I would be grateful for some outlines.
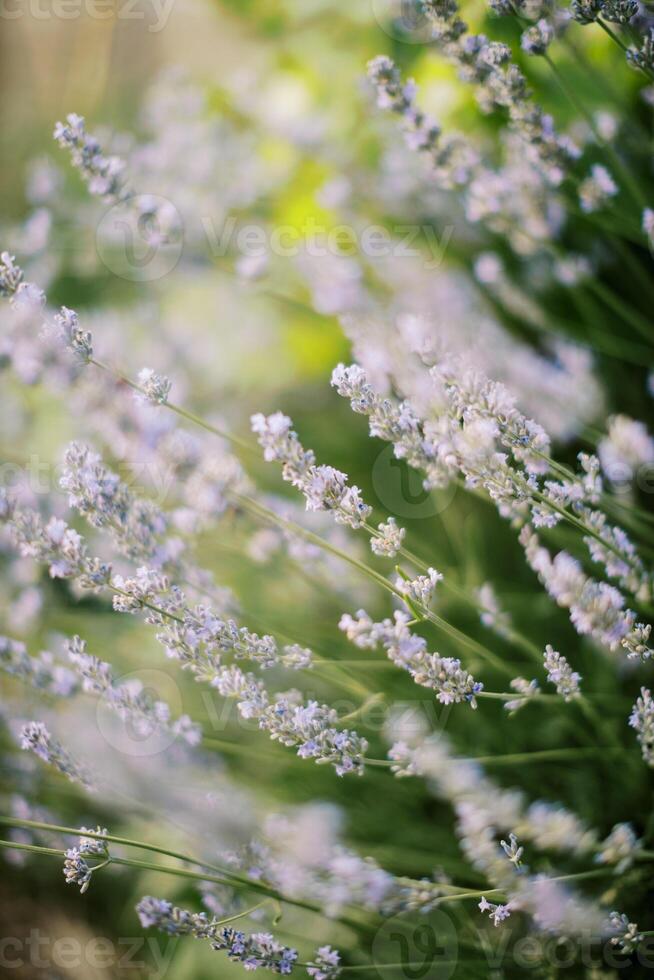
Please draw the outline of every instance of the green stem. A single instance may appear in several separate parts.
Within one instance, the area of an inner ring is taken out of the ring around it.
[[[184,419],[229,442],[247,452],[257,455],[256,451],[250,443],[224,431],[209,423],[201,417],[178,405],[166,400],[163,405]],[[87,362],[111,375],[133,390],[147,397],[144,388],[117,370],[94,357],[90,357]]]
[[[220,926],[247,916],[261,908],[269,901],[277,901],[275,900],[266,898],[266,899],[247,909],[233,915],[221,919],[214,923],[215,926]]]
[[[608,753],[613,754],[622,753],[624,749],[618,746],[605,746],[607,747],[565,748],[506,754],[507,755],[470,757],[467,761],[472,761],[485,765],[505,765],[520,764],[532,762],[575,758],[598,754]]]
[[[292,899],[261,883],[205,862],[201,862],[162,848],[109,835],[103,836],[87,831],[81,836],[108,841],[155,852],[201,867],[220,871],[220,876],[157,864],[136,859],[111,856],[112,864],[154,871],[194,880],[206,881],[231,887],[240,886],[265,895],[270,898],[319,914],[324,914],[319,906],[297,899]],[[71,828],[25,820],[0,816],[0,825],[19,827],[24,827],[80,836],[80,829]],[[11,841],[0,840],[0,847],[23,850],[63,858],[65,851],[38,845],[23,844]],[[340,919],[347,924],[352,924],[349,919]]]

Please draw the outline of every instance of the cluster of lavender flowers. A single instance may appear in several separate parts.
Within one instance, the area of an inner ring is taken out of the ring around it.
[[[482,896],[478,907],[498,926],[513,912],[520,911],[531,916],[538,928],[569,935],[582,934],[610,935],[616,933],[598,905],[583,900],[550,872],[532,873],[522,864],[526,841],[535,852],[555,852],[579,855],[595,853],[597,862],[613,866],[618,875],[637,858],[641,846],[630,825],[617,825],[603,843],[573,812],[538,800],[527,807],[523,794],[514,790],[504,790],[487,777],[479,765],[454,756],[446,738],[440,735],[394,743],[389,753],[397,776],[427,778],[434,792],[452,805],[456,814],[456,830],[463,853],[510,900],[496,903]],[[500,833],[509,831],[509,842],[499,838]]]
[[[535,526],[553,527],[568,516],[590,532],[583,537],[593,559],[603,564],[607,575],[644,600],[651,594],[651,577],[624,530],[609,524],[604,513],[590,505],[600,500],[596,457],[581,455],[582,474],[560,480],[542,479],[550,470],[550,439],[540,425],[522,415],[506,387],[471,372],[457,373],[456,366],[446,363],[432,369],[432,377],[446,407],[437,417],[422,420],[407,402],[395,403],[374,391],[361,367],[338,365],[331,380],[340,395],[349,399],[354,411],[368,416],[371,435],[391,442],[396,456],[426,474],[424,484],[427,489],[444,486],[460,472],[471,489],[483,487],[502,515],[521,527],[520,538],[529,562],[557,603],[570,609],[573,624],[581,635],[589,634],[611,649],[621,644],[631,657],[651,657],[648,641],[652,626],[636,620],[636,614],[625,608],[625,597],[613,584],[595,581],[585,574],[580,563],[562,551],[552,560],[528,522],[530,516]],[[497,443],[511,452],[498,452]]]
[[[85,837],[84,834],[88,832],[88,828],[82,827],[78,847],[66,849],[63,871],[66,883],[79,885],[80,893],[84,894],[88,889],[94,871],[108,863],[109,859],[108,843],[100,838],[107,836],[107,830],[99,827],[95,830],[96,837]],[[87,857],[100,858],[99,862],[93,866],[89,864]]]
[[[283,463],[283,478],[301,490],[305,497],[307,510],[327,510],[333,512],[336,522],[355,528],[361,527],[371,513],[371,508],[362,500],[359,488],[348,485],[346,474],[328,465],[316,465],[313,451],[304,449],[292,427],[291,419],[278,412],[267,417],[258,413],[252,417],[251,424],[264,451],[264,458],[268,461],[277,461]]]
[[[71,162],[86,184],[90,194],[100,197],[106,203],[116,206],[123,205],[133,209],[139,221],[139,226],[152,244],[163,244],[179,233],[178,216],[166,201],[147,194],[137,194],[128,183],[125,161],[119,155],[106,155],[98,138],[87,131],[84,117],[71,112],[64,122],[57,122],[52,136],[61,148],[69,152]],[[167,397],[168,387],[159,388]]]
[[[80,689],[80,683],[75,672],[59,661],[48,651],[43,651],[36,657],[30,656],[24,643],[5,636],[0,636],[0,669],[8,674],[18,678],[36,689],[52,695],[69,697]]]
[[[139,681],[132,680],[117,684],[110,665],[87,652],[85,641],[76,635],[67,644],[68,657],[81,679],[82,687],[85,692],[95,694],[124,721],[129,720],[138,736],[146,737],[164,730],[192,746],[198,745],[201,739],[201,729],[187,714],[172,720],[170,707],[166,702],[152,698]]]
[[[79,783],[90,791],[94,785],[94,778],[87,766],[75,759],[72,755],[49,731],[44,723],[33,721],[24,725],[20,733],[20,745],[22,749],[31,751],[44,762],[57,770],[73,783]]]
[[[226,953],[229,959],[241,963],[247,971],[266,969],[276,974],[287,976],[292,974],[297,964],[298,956],[297,950],[279,943],[272,934],[264,932],[249,934],[222,924],[217,918],[209,919],[205,913],[193,913],[173,905],[168,901],[147,896],[137,904],[137,913],[144,928],[154,927],[170,936],[189,936],[210,942],[212,949]],[[327,946],[322,946],[316,952],[314,960],[305,966],[306,973],[316,980],[336,980],[340,973],[338,952]]]
[[[556,133],[552,117],[547,114],[533,100],[524,75],[512,59],[510,48],[505,44],[489,40],[485,35],[468,35],[466,24],[458,17],[459,9],[455,0],[424,0],[423,7],[432,27],[432,36],[441,47],[446,57],[457,66],[461,80],[476,85],[478,102],[486,113],[497,107],[506,109],[512,126],[529,148],[530,155],[542,170],[548,181],[556,186],[564,179],[571,162],[578,157],[579,151],[571,140]],[[542,18],[536,25],[527,29],[522,36],[522,49],[533,55],[544,55],[554,35],[553,27]]]
[[[101,197],[108,202],[115,203],[125,199],[127,193],[124,182],[124,161],[118,156],[105,156],[97,139],[86,131],[84,118],[71,112],[67,117],[65,123],[57,122],[54,129],[54,138],[60,146],[70,152],[72,164],[80,173],[87,184],[90,193]]]
[[[349,613],[342,616],[339,625],[350,641],[362,649],[374,649],[380,646],[395,665],[409,672],[416,683],[436,691],[438,701],[443,704],[468,703],[473,709],[477,707],[476,697],[483,689],[483,683],[475,681],[472,675],[462,667],[460,660],[428,652],[427,642],[422,636],[412,633],[408,625],[410,618],[405,612],[396,611],[393,620],[388,619],[376,624],[364,610],[359,610],[354,619]]]
[[[304,703],[299,692],[293,690],[272,697],[263,682],[251,673],[245,673],[235,664],[223,664],[222,655],[230,650],[236,659],[247,658],[265,668],[278,664],[295,669],[304,669],[311,665],[311,651],[296,644],[287,645],[281,654],[272,636],[260,636],[221,618],[206,606],[188,607],[184,593],[177,587],[169,588],[166,578],[155,570],[141,567],[133,578],[114,575],[107,569],[102,580],[93,582],[93,588],[110,587],[114,592],[113,603],[115,611],[133,613],[146,609],[146,621],[158,628],[157,638],[169,656],[195,675],[196,679],[211,684],[223,697],[236,699],[241,717],[257,720],[260,728],[285,746],[296,747],[299,757],[333,764],[338,775],[363,772],[367,741],[352,730],[338,728],[338,714],[334,709],[312,700]],[[111,704],[119,711],[143,712],[149,726],[161,711],[156,705],[115,689],[102,663],[87,659],[85,652],[76,646],[73,652],[74,661],[98,693],[111,691]],[[27,539],[28,530],[36,534],[39,544],[44,531],[35,512],[11,509],[10,526],[23,554],[35,555],[34,542]],[[80,585],[88,587],[87,563],[95,564],[97,560],[87,559],[86,543],[74,532],[77,552],[85,557],[56,570],[60,577],[74,578]],[[174,734],[183,734],[187,741],[197,741],[197,731],[189,719],[182,718],[174,725]],[[49,550],[42,549],[34,556],[52,564],[61,560]]]

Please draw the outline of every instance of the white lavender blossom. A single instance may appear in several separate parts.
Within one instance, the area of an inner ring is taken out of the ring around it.
[[[602,8],[602,17],[607,20],[615,23],[626,24],[638,13],[639,7],[638,0],[604,0]]]
[[[353,411],[368,416],[370,436],[393,443],[395,458],[406,459],[407,463],[417,469],[424,469],[427,474],[426,487],[447,486],[454,472],[453,461],[443,453],[438,454],[425,436],[419,419],[408,402],[397,404],[379,395],[369,383],[365,372],[357,364],[347,367],[340,363],[332,373],[331,383],[342,397],[349,398]]]
[[[637,739],[641,747],[643,759],[652,767],[654,767],[654,700],[649,689],[642,687],[640,694],[633,707],[629,721],[629,725],[634,728],[637,734]]]
[[[81,895],[86,892],[90,884],[92,871],[88,864],[81,855],[78,849],[74,848],[65,850],[65,859],[63,869],[64,876],[67,884],[75,884],[79,885]]]
[[[626,59],[628,64],[633,68],[644,72],[649,78],[654,68],[654,30],[650,27],[648,32],[643,34],[640,47],[634,46],[630,46],[626,52]],[[651,243],[652,237],[651,230],[653,221],[651,209],[647,208],[643,214],[643,227]]]
[[[170,902],[147,895],[135,907],[143,928],[153,927],[171,936],[191,936],[209,941],[214,950],[226,952],[229,959],[240,962],[248,972],[262,968],[280,975],[290,975],[298,956],[297,951],[278,943],[270,933],[246,934],[223,925],[217,918],[209,919],[205,913],[193,913],[174,906]]]
[[[20,745],[22,749],[31,751],[46,763],[52,766],[74,783],[80,783],[87,790],[93,790],[93,780],[89,769],[84,765],[78,762],[50,733],[43,723],[33,721],[23,726],[20,733]]]
[[[625,608],[625,597],[614,587],[606,583],[596,581],[585,574],[579,562],[566,552],[561,551],[552,558],[548,550],[542,546],[537,536],[529,525],[525,525],[520,532],[520,541],[524,548],[528,563],[536,573],[549,594],[559,605],[570,610],[571,622],[580,635],[589,635],[612,650],[620,645],[627,650],[628,657],[640,657],[645,660],[652,656],[652,650],[646,645],[649,635],[645,624],[635,624],[635,613]]]
[[[16,264],[15,259],[9,252],[5,251],[0,253],[0,296],[6,298],[10,299],[15,296],[23,280],[23,270]]]
[[[152,404],[162,405],[166,403],[172,386],[171,381],[165,376],[157,373],[149,368],[142,368],[138,374],[138,384],[142,390],[140,394],[144,400]]]
[[[235,649],[242,641],[249,647],[246,655],[251,659],[261,656],[264,660],[269,657],[267,638],[259,638],[245,631],[245,641],[233,623],[234,631],[221,622],[218,626],[216,639],[201,629],[202,615],[209,629],[216,629],[214,617],[206,614],[202,607],[197,607],[195,614],[187,613],[187,620],[167,622],[165,616],[155,611],[149,613],[148,620],[162,627],[158,637],[170,656],[179,660],[183,668],[190,670],[198,680],[210,683],[223,697],[235,699],[242,718],[256,720],[260,729],[267,732],[272,739],[288,747],[296,748],[298,757],[313,759],[319,764],[332,764],[338,776],[363,773],[368,742],[354,731],[338,728],[338,713],[328,706],[312,700],[303,702],[300,692],[293,690],[271,696],[262,681],[251,673],[245,673],[235,664],[223,665],[213,651],[214,646],[220,651],[223,636],[223,649]],[[224,647],[225,639],[230,646]]]
[[[160,597],[168,590],[169,585],[167,577],[156,570],[142,566],[137,568],[134,576],[127,578],[116,574],[111,581],[111,586],[115,593],[111,600],[115,611],[134,614],[151,605],[160,601]]]
[[[429,606],[434,596],[437,584],[443,579],[443,575],[432,568],[429,568],[426,574],[416,576],[414,579],[408,579],[400,575],[396,577],[395,583],[397,590],[407,597],[408,601],[413,601],[424,607]]]
[[[285,646],[279,662],[285,667],[296,670],[301,670],[310,669],[313,665],[313,651],[309,648],[304,647],[298,644],[291,644]]]
[[[630,922],[626,914],[613,911],[609,914],[609,922],[611,930],[614,934],[610,940],[611,944],[615,946],[622,952],[627,954],[635,952],[642,941],[643,937],[640,933],[636,923]]]
[[[511,619],[508,613],[501,608],[491,583],[486,582],[477,590],[475,594],[480,607],[480,618],[483,625],[490,629],[498,635],[504,638],[508,638],[511,632]]]
[[[267,731],[272,739],[290,747],[296,747],[299,758],[313,759],[320,764],[328,763],[333,765],[337,775],[341,776],[351,773],[362,775],[364,768],[368,742],[351,730],[337,728],[338,716],[334,709],[314,701],[303,703],[298,692],[276,695],[275,700],[261,708],[252,698],[253,678],[249,674],[246,679],[247,689],[243,692],[246,699],[239,702],[239,709],[244,716],[257,718],[260,728]],[[227,686],[218,684],[218,690],[225,694],[233,689],[234,675]],[[258,698],[264,698],[264,693],[259,686],[256,691]]]
[[[87,653],[85,642],[76,636],[67,642],[68,657],[82,679],[83,689],[88,693],[99,695],[104,703],[124,721],[129,721],[140,736],[145,737],[164,731],[179,737],[190,746],[197,746],[201,740],[201,728],[185,714],[173,720],[169,706],[166,702],[152,698],[137,680],[120,684],[116,682],[110,665]]]
[[[81,895],[86,892],[90,884],[93,872],[109,862],[109,854],[107,842],[96,837],[91,838],[80,835],[78,847],[66,849],[63,871],[66,883],[79,885]],[[91,867],[85,858],[91,856],[101,858],[100,863]],[[106,837],[107,830],[97,826],[95,833]],[[88,828],[82,827],[80,831],[82,835],[88,832]]]
[[[59,518],[51,517],[46,525],[36,511],[15,507],[5,496],[5,502],[0,508],[0,520],[6,521],[11,535],[21,556],[32,558],[49,566],[49,573],[52,578],[73,579],[81,588],[98,591],[107,586],[111,578],[111,566],[89,555],[86,543],[78,533]]]
[[[639,597],[647,599],[651,591],[651,579],[624,530],[610,525],[602,512],[585,505],[599,501],[601,486],[597,457],[580,453],[581,474],[559,481],[547,480],[541,488],[537,478],[549,472],[549,437],[539,424],[520,413],[506,388],[471,370],[458,371],[448,359],[431,368],[431,375],[447,405],[447,411],[434,421],[421,422],[406,401],[397,406],[376,394],[360,367],[346,368],[339,364],[331,380],[341,395],[350,399],[354,410],[370,416],[370,433],[394,444],[395,455],[427,473],[426,488],[446,485],[458,471],[464,475],[468,488],[484,487],[502,515],[522,525],[530,512],[535,525],[551,527],[561,521],[569,504],[576,512],[576,520],[590,531],[585,540],[594,558],[605,565],[607,573]],[[611,593],[608,585],[597,586],[603,603],[619,600],[619,592]],[[510,450],[515,463],[511,463],[505,453],[497,452],[497,441]],[[628,615],[624,617],[625,635],[631,631]]]
[[[84,117],[71,113],[66,118],[66,123],[56,122],[53,135],[59,145],[70,152],[72,162],[86,183],[91,194],[96,195],[113,204],[126,199],[127,193],[124,182],[125,163],[117,156],[105,156],[97,139],[86,132]]]
[[[608,170],[603,165],[595,164],[591,168],[590,175],[581,182],[578,192],[582,210],[587,213],[592,213],[600,209],[613,197],[618,193],[618,188]]]
[[[406,532],[405,528],[398,526],[395,518],[391,516],[387,521],[379,524],[377,529],[379,533],[378,536],[371,537],[370,545],[372,550],[376,555],[386,557],[395,558],[401,548]]]
[[[93,354],[92,334],[80,327],[77,313],[69,308],[62,306],[59,313],[55,314],[53,318],[56,335],[63,345],[83,363],[87,363]]]
[[[337,523],[346,524],[355,529],[361,527],[371,513],[371,508],[362,501],[359,488],[348,485],[346,474],[326,465],[315,465],[315,457],[312,451],[305,451],[292,427],[291,419],[279,412],[267,417],[261,414],[252,415],[251,425],[263,450],[266,461],[277,461],[283,464],[283,478],[301,490],[305,497],[307,510],[327,510],[333,512]]]
[[[506,857],[498,847],[495,838],[495,831],[514,833],[517,838],[529,841],[540,850],[582,854],[597,852],[597,836],[573,813],[558,805],[537,801],[527,806],[523,794],[517,790],[504,791],[485,775],[480,766],[472,760],[455,758],[443,733],[394,743],[387,756],[394,762],[393,770],[399,776],[421,776],[427,779],[435,792],[456,807],[459,820],[458,830],[464,846],[474,865],[485,871],[492,870],[493,876],[502,881],[502,888],[513,880],[513,876],[507,880]]]
[[[522,856],[524,852],[524,848],[519,846],[516,834],[510,833],[508,842],[501,840],[500,844],[510,862],[516,869],[520,868]]]
[[[567,702],[574,700],[580,696],[579,682],[582,676],[573,671],[566,658],[556,651],[548,644],[545,649],[544,656],[544,664],[548,681],[556,686],[557,692]]]
[[[529,681],[521,677],[516,677],[510,681],[510,686],[519,696],[504,703],[504,709],[512,715],[514,714],[540,693],[540,687],[536,679]]]
[[[79,682],[74,673],[61,663],[48,651],[41,652],[38,657],[33,657],[28,654],[24,644],[5,636],[0,636],[0,669],[11,675],[19,678],[34,688],[55,696],[69,697],[79,690]]]
[[[240,626],[233,619],[225,619],[209,606],[201,604],[190,607],[183,591],[177,586],[170,587],[167,578],[157,571],[144,566],[138,568],[133,578],[113,577],[111,586],[117,593],[113,599],[114,608],[121,612],[134,613],[147,608],[147,622],[160,628],[157,637],[164,647],[168,656],[175,659],[202,679],[213,681],[215,671],[221,667],[224,654],[230,653],[236,660],[247,660],[257,663],[262,670],[281,665],[293,669],[304,669],[312,665],[312,651],[295,644],[285,646],[281,652],[274,637],[268,634],[260,635]]]
[[[526,29],[521,36],[521,47],[527,54],[534,55],[541,55],[546,52],[554,37],[554,30],[550,22],[546,19],[542,18],[534,25]]]
[[[51,321],[42,317],[42,309],[46,303],[46,297],[43,291],[33,283],[25,281],[23,270],[17,265],[13,256],[4,251],[0,256],[0,296],[7,298],[15,311],[37,314],[42,322],[42,329],[38,339],[43,343],[43,357],[52,356],[52,352],[47,349],[47,340],[52,337],[81,364],[87,363],[93,354],[92,334],[80,327],[76,312],[64,306],[53,317]]]
[[[256,933],[249,935],[229,927],[225,927],[212,937],[211,945],[214,950],[225,951],[229,959],[241,963],[248,972],[262,967],[280,975],[290,975],[298,956],[297,951],[276,941],[270,933]]]
[[[556,133],[552,118],[534,101],[523,74],[511,58],[511,51],[506,45],[491,41],[484,35],[467,35],[467,26],[458,16],[459,8],[455,0],[423,0],[423,9],[433,28],[433,37],[439,43],[446,58],[457,66],[461,80],[477,86],[477,97],[482,110],[487,112],[497,107],[506,108],[513,129],[525,143],[532,158],[548,181],[555,186],[560,184],[572,160],[579,156],[579,151],[569,139]],[[523,33],[523,50],[533,54],[544,54],[551,39],[549,21],[543,20]]]
[[[484,897],[482,897],[478,906],[482,913],[486,912],[496,928],[511,915],[511,906],[507,904],[495,904],[491,903]]]
[[[340,953],[328,945],[317,948],[314,959],[307,964],[307,974],[315,980],[336,980],[340,975]]]
[[[66,448],[60,486],[67,493],[70,506],[74,508],[94,527],[110,529],[123,554],[134,560],[153,559],[161,548],[161,538],[167,528],[167,520],[162,511],[151,501],[134,495],[120,477],[105,467],[99,454],[93,452],[85,445],[73,442]]]
[[[640,467],[646,467],[654,464],[654,440],[643,423],[635,420],[623,414],[609,416],[607,427],[607,435],[598,443],[598,453],[602,468],[609,480],[618,484],[635,477]]]
[[[343,614],[338,626],[356,646],[363,649],[373,649],[380,645],[395,665],[409,672],[415,682],[436,692],[438,701],[443,704],[467,702],[473,709],[477,707],[476,695],[482,691],[483,684],[474,680],[473,676],[462,667],[459,660],[428,652],[426,639],[411,632],[408,626],[409,616],[401,611],[395,611],[393,620],[387,619],[375,624],[364,610],[359,610],[354,618],[348,614]]]
[[[595,859],[597,863],[614,866],[616,875],[622,874],[632,866],[642,848],[642,842],[638,839],[632,826],[628,823],[620,823],[615,825],[608,836],[600,845],[600,849]]]
[[[582,25],[586,25],[595,22],[602,12],[605,0],[573,0],[570,7],[573,18]]]
[[[400,117],[405,140],[410,149],[421,152],[429,157],[433,177],[445,188],[453,188],[467,184],[478,161],[477,154],[466,140],[459,134],[442,134],[439,125],[417,107],[415,100],[417,88],[412,79],[403,84],[399,71],[393,61],[386,56],[378,56],[368,63],[368,76],[376,88],[378,107],[391,111]]]
[[[597,834],[573,813],[561,806],[542,801],[536,801],[529,806],[517,825],[516,829],[521,836],[534,842],[542,850],[555,850],[570,854],[589,854],[597,849]]]
[[[168,901],[150,896],[144,896],[135,907],[141,923],[144,928],[154,927],[169,935],[194,935],[200,938],[208,938],[208,931],[210,923],[205,913],[192,913],[174,906]]]

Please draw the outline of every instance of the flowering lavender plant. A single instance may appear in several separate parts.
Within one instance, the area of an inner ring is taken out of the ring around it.
[[[654,202],[646,112],[654,103],[654,28],[647,7],[632,0],[494,0],[474,11],[454,0],[419,0],[391,18],[382,4],[236,3],[219,3],[221,76],[202,80],[201,59],[182,50],[192,26],[179,30],[180,57],[198,70],[168,69],[148,89],[130,135],[103,129],[100,109],[61,117],[49,155],[25,163],[25,212],[17,203],[0,225],[0,449],[0,684],[0,846],[17,920],[2,924],[8,937],[21,936],[26,922],[61,924],[70,935],[154,930],[147,949],[172,937],[188,980],[242,971],[333,980],[353,974],[525,979],[524,940],[536,976],[599,979],[644,971],[654,927],[648,893],[654,849],[648,782],[654,763],[654,519],[651,515]]]

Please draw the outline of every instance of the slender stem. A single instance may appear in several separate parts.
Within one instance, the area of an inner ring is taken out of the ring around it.
[[[346,965],[340,968],[340,974],[355,972],[374,972],[392,969],[399,969],[403,970],[410,969],[415,969],[423,971],[429,964],[425,961],[420,962],[381,964],[358,965],[352,966]],[[436,962],[438,967],[452,966],[459,965],[462,961],[458,958],[454,961],[441,960],[440,957]],[[418,976],[424,976],[425,974],[421,972]]]
[[[141,842],[137,842],[109,835],[103,836],[87,831],[81,836],[108,841],[147,850],[166,855],[196,866],[219,871],[221,875],[215,875],[162,865],[131,858],[111,857],[112,864],[155,871],[194,880],[206,881],[232,887],[240,886],[265,895],[270,898],[319,914],[323,914],[321,908],[315,904],[291,898],[261,883],[205,862],[201,862],[174,852]],[[80,829],[71,828],[0,816],[0,825],[30,828],[80,836]],[[64,851],[39,845],[31,845],[10,841],[0,840],[0,847],[23,850],[64,858]],[[352,921],[344,918],[340,920],[350,925]]]
[[[533,751],[494,756],[484,756],[470,757],[467,761],[472,761],[485,765],[508,765],[550,760],[569,759],[591,755],[607,753],[614,754],[621,753],[625,750],[619,746],[608,746],[604,747],[565,748]]]
[[[235,914],[221,919],[214,923],[215,926],[219,926],[239,919],[248,916],[264,906],[267,902],[273,900],[266,898],[255,905]]]
[[[162,403],[170,410],[187,420],[213,434],[237,446],[246,452],[258,455],[253,445],[240,438],[218,428],[194,413],[170,401]],[[93,357],[89,357],[88,363],[111,375],[133,390],[145,396],[145,389],[116,369]]]
[[[625,54],[628,52],[629,48],[624,43],[617,33],[612,30],[605,21],[599,17],[595,20],[598,25],[612,40],[616,44],[620,47]],[[654,73],[648,68],[642,68],[643,73],[651,80],[654,80]]]
[[[57,825],[39,821],[10,817],[0,814],[0,826],[22,827],[93,839],[101,842],[106,841],[128,847],[132,847],[149,851],[179,860],[186,863],[215,871],[227,877],[233,877],[245,883],[248,879],[222,867],[204,861],[200,861],[182,853],[150,843],[117,836],[109,834],[102,834],[89,830],[81,834],[80,829],[64,825]]]

